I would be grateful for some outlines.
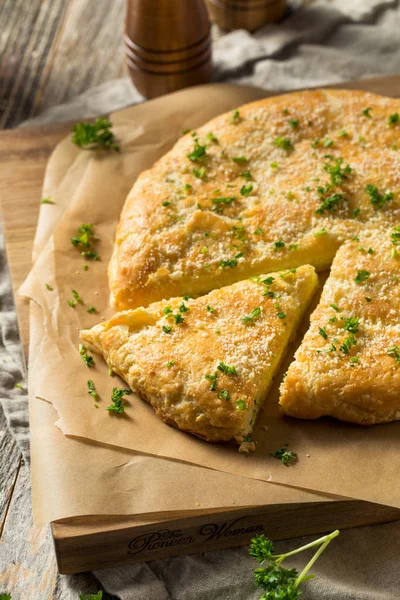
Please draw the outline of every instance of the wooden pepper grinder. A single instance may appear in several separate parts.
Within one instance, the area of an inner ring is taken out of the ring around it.
[[[207,0],[208,7],[212,21],[225,30],[244,29],[250,31],[254,31],[268,23],[276,22],[283,17],[287,7],[287,0]]]
[[[209,16],[203,0],[127,0],[126,28],[124,37],[127,63],[130,75],[138,91],[147,98],[151,98],[186,87],[209,82],[212,72],[210,26]]]

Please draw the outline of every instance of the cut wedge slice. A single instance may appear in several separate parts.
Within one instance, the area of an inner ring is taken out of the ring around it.
[[[326,283],[318,306],[312,315],[310,328],[297,352],[281,388],[280,404],[284,413],[298,418],[313,419],[326,415],[364,425],[400,420],[400,226],[383,232],[375,231],[366,231],[356,240],[348,242],[340,248],[333,263],[330,276]]]
[[[264,275],[219,289],[196,299],[182,297],[155,303],[146,308],[139,308],[118,313],[108,321],[81,332],[81,339],[103,355],[110,368],[122,377],[139,396],[151,404],[160,418],[179,429],[190,432],[208,441],[227,441],[233,438],[245,448],[252,445],[250,436],[257,414],[264,401],[276,370],[291,338],[317,286],[317,277],[313,267],[306,265],[293,270]]]

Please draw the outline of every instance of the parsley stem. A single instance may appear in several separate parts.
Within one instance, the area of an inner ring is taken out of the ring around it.
[[[319,539],[312,543],[302,547],[298,551],[305,550],[303,549],[309,548],[325,540],[306,566],[305,567],[296,580],[295,587],[297,587],[303,580],[308,572],[319,557],[329,544],[331,540],[339,535],[339,530],[335,530],[335,531],[328,535],[324,537]]]
[[[325,541],[329,539],[329,543],[334,537],[336,537],[340,534],[339,530],[335,530],[335,531],[312,542],[294,550],[282,555],[272,555],[272,559],[273,558],[279,559],[275,562],[280,562],[284,559],[288,557],[296,554],[303,551],[324,543]]]

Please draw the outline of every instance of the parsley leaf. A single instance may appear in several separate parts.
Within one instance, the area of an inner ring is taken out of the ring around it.
[[[392,192],[381,194],[376,185],[368,184],[365,189],[369,197],[371,204],[376,208],[381,208],[389,201],[393,200],[394,196]]]
[[[211,383],[210,389],[211,391],[215,391],[216,390],[217,382],[218,372],[215,372],[214,375],[206,374],[204,378],[212,382]]]
[[[246,197],[250,195],[250,194],[253,190],[253,185],[251,184],[247,185],[243,185],[240,191],[241,195]]]
[[[222,389],[218,394],[218,399],[230,400],[229,399],[229,391],[225,389]]]
[[[202,181],[206,181],[207,179],[206,169],[203,167],[202,167],[199,169],[194,168],[193,170],[193,173],[195,177],[201,179]]]
[[[328,545],[332,539],[339,535],[339,531],[337,530],[297,549],[288,553],[279,555],[274,554],[273,545],[272,541],[267,538],[263,535],[259,535],[252,539],[249,553],[254,558],[263,566],[258,568],[254,571],[256,585],[264,589],[263,600],[297,600],[302,593],[298,588],[301,583],[311,578],[307,573],[320,555]],[[313,547],[320,547],[299,575],[295,568],[287,569],[281,566],[281,562],[287,557],[298,553]]]
[[[357,273],[356,278],[355,276],[354,281],[358,284],[360,284],[366,281],[370,276],[370,272],[369,272],[365,270],[358,270]]]
[[[394,113],[388,117],[388,125],[391,126],[398,124],[400,121],[400,117],[399,113]]]
[[[365,108],[362,112],[363,115],[368,118],[372,118],[371,114],[370,113],[372,109],[371,107],[367,107],[369,108]]]
[[[72,129],[73,134],[72,138],[72,142],[81,148],[85,149],[98,148],[119,150],[119,146],[114,143],[114,135],[111,130],[112,124],[108,118],[98,118],[94,124],[78,122]]]
[[[89,394],[94,398],[98,397],[97,396],[97,392],[96,392],[94,383],[92,380],[88,380],[87,382],[88,390],[88,394]]]
[[[162,331],[167,334],[168,334],[172,331],[172,327],[170,326],[162,326]]]
[[[262,308],[258,307],[253,309],[249,315],[245,315],[241,317],[241,321],[245,324],[249,323],[253,323],[256,318],[260,316],[261,312],[261,309]]]
[[[228,375],[230,374],[235,375],[237,375],[237,372],[235,366],[229,366],[224,363],[221,360],[219,364],[217,367],[218,371],[220,371]]]
[[[236,406],[237,410],[242,411],[248,410],[248,406],[247,406],[245,401],[242,399],[238,399],[236,402]]]
[[[54,291],[54,289],[50,284],[46,283],[45,285],[46,289],[50,291]]]
[[[344,329],[354,334],[358,333],[358,328],[360,319],[356,317],[350,317],[348,318],[347,318],[343,326]]]
[[[78,228],[77,232],[77,236],[70,239],[72,245],[82,250],[81,255],[87,258],[95,260],[99,260],[99,255],[93,250],[93,246],[99,239],[95,236],[94,229],[94,225],[85,223]]]
[[[45,198],[41,199],[40,203],[43,204],[50,204],[54,205],[55,203],[49,198]]]
[[[299,125],[299,120],[297,119],[289,119],[288,123],[293,129],[297,129]]]
[[[248,162],[248,159],[244,156],[241,156],[237,157],[232,157],[232,159],[236,164],[240,164]]]
[[[176,364],[174,363],[177,361],[173,360],[169,360],[171,361],[168,361],[166,365],[168,369],[169,368],[171,367]]]
[[[350,354],[350,349],[357,343],[356,338],[353,336],[355,335],[351,335],[349,336],[343,340],[343,342],[340,347],[340,351],[341,351],[346,354]]]
[[[326,198],[321,198],[322,202],[321,206],[317,209],[315,211],[316,214],[324,214],[328,211],[333,212],[343,200],[346,200],[344,193],[334,193]]]
[[[97,594],[93,594],[85,595],[81,593],[80,592],[79,599],[80,600],[102,600],[103,598],[103,591],[100,590]]]
[[[395,345],[388,350],[386,354],[393,357],[400,366],[400,347],[396,345]]]
[[[271,456],[280,460],[281,460],[282,464],[286,466],[288,466],[298,461],[298,456],[295,452],[288,450],[287,445],[285,445],[285,447],[279,449],[272,453]]]
[[[93,356],[87,354],[87,349],[83,344],[79,344],[79,352],[82,358],[82,359],[88,368],[91,368],[95,366],[95,362]]]
[[[220,268],[227,267],[233,268],[237,266],[238,263],[236,259],[232,259],[228,260],[221,260],[219,264],[219,266]]]
[[[187,153],[187,157],[193,162],[196,162],[202,160],[206,158],[206,146],[202,146],[197,142],[195,142],[194,148],[192,152],[188,154]]]
[[[111,397],[112,404],[106,408],[110,413],[119,414],[119,415],[124,413],[124,409],[123,396],[132,394],[132,392],[129,388],[125,389],[120,389],[114,386]]]
[[[244,179],[248,181],[252,179],[252,175],[250,171],[248,170],[243,172],[242,172],[238,175]]]
[[[96,307],[92,306],[89,306],[89,308],[87,310],[88,313],[92,314],[97,312]]]
[[[274,242],[274,251],[278,251],[279,250],[285,246],[285,243],[281,240]]]
[[[235,124],[239,123],[240,119],[241,119],[240,114],[238,109],[235,109],[232,114],[230,121],[234,124]]]
[[[283,312],[278,312],[277,311],[276,316],[281,319],[285,319],[286,318],[286,314]]]
[[[278,137],[274,139],[274,144],[277,148],[281,148],[288,152],[292,151],[294,148],[292,141],[290,139],[282,137],[283,136],[278,136]]]
[[[328,335],[325,328],[324,327],[320,327],[319,330],[319,334],[326,340],[328,337]]]

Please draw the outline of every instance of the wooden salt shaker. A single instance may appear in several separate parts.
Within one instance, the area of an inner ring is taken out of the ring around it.
[[[203,0],[127,0],[126,28],[124,37],[127,63],[130,75],[138,91],[147,98],[151,98],[186,87],[209,82],[212,72],[210,26],[210,20]]]
[[[287,0],[207,0],[208,8],[212,21],[225,30],[244,29],[249,31],[253,31],[269,23],[275,22],[282,18],[287,8]]]

